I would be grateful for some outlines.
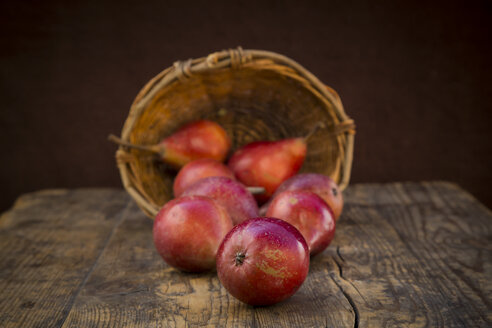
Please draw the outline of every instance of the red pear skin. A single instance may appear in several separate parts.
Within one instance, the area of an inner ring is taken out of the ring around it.
[[[305,240],[297,229],[287,222],[274,218],[255,218],[246,221],[234,227],[225,237],[217,253],[217,272],[220,282],[230,294],[242,302],[256,306],[261,306],[274,304],[286,299],[294,294],[303,283],[308,273],[310,260],[308,248]]]
[[[260,203],[267,201],[279,186],[283,182],[297,173],[301,167],[306,156],[307,148],[306,142],[304,138],[292,138],[276,141],[259,141],[248,144],[237,150],[231,157],[228,163],[229,168],[233,171],[237,179],[247,186],[260,186],[265,188],[266,192],[255,196]]]
[[[190,197],[182,197],[172,200],[164,205],[155,218],[153,228],[153,238],[156,249],[167,264],[182,271],[195,272],[201,272],[211,270],[215,268],[216,253],[224,237],[233,227],[231,218],[224,208],[208,197],[194,196]]]
[[[298,174],[290,178],[281,184],[273,196],[272,200],[281,192],[289,190],[304,190],[313,192],[322,198],[326,202],[333,212],[336,221],[338,220],[342,212],[344,202],[342,193],[336,183],[329,177],[325,175],[316,173],[301,173],[303,174]],[[266,212],[270,203],[265,203],[260,210],[260,213]]]
[[[179,168],[192,161],[203,158],[210,158],[219,161],[223,161],[226,157],[230,148],[231,142],[225,130],[218,124],[214,122],[206,120],[199,120],[187,124],[182,127],[171,135],[163,139],[159,144],[153,145],[139,145],[128,143],[113,135],[109,135],[109,140],[121,145],[132,148],[157,153],[160,157],[162,161],[175,168]]]
[[[185,125],[173,134],[163,140],[160,144],[164,150],[163,155],[163,160],[168,163],[172,164],[177,167],[181,167],[191,161],[203,158],[210,158],[220,162],[224,160],[227,155],[231,144],[230,140],[225,131],[220,125],[214,122],[205,120],[201,120]]]
[[[258,216],[258,206],[252,194],[248,191],[244,185],[237,181],[226,177],[216,177],[208,177],[198,181],[186,189],[182,194],[182,196],[189,196],[196,195],[209,197],[213,199],[227,210],[232,220],[234,225],[236,225],[248,219]]]
[[[280,193],[274,198],[269,207],[266,216],[279,218],[288,222],[298,229],[306,240],[310,250],[310,255],[315,255],[327,248],[333,239],[335,234],[335,221],[333,213],[325,201],[313,192],[296,190],[297,191],[285,191]]]
[[[222,163],[212,159],[200,159],[188,163],[180,169],[174,181],[173,188],[174,196],[178,197],[189,187],[199,180],[205,178],[215,176],[223,176],[231,179],[235,179],[233,172],[228,167]]]

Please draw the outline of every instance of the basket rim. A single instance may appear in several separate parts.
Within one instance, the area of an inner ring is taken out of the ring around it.
[[[177,61],[171,66],[162,71],[146,83],[136,96],[131,106],[130,111],[121,131],[121,139],[128,141],[134,126],[137,120],[157,93],[165,87],[177,81],[185,81],[194,74],[206,72],[224,68],[230,68],[237,69],[244,65],[252,65],[263,62],[268,61],[275,70],[288,70],[291,77],[300,78],[312,92],[316,94],[327,106],[331,105],[338,121],[336,128],[340,129],[338,136],[344,136],[344,156],[338,184],[340,189],[344,190],[348,185],[350,179],[353,157],[355,126],[354,121],[347,116],[340,98],[335,90],[321,82],[317,77],[295,61],[283,55],[271,51],[251,49],[246,50],[239,47],[234,49],[230,49],[212,53],[207,56],[183,61]],[[147,216],[154,218],[160,209],[148,201],[145,196],[134,186],[130,168],[127,161],[123,160],[127,154],[120,145],[116,153],[117,164],[124,187]]]

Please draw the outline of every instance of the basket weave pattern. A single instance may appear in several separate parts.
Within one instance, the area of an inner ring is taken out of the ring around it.
[[[258,140],[275,140],[306,135],[318,122],[322,122],[326,128],[318,130],[309,140],[307,158],[300,172],[317,172],[331,176],[339,185],[342,190],[348,185],[351,170],[355,128],[354,122],[345,113],[340,99],[335,91],[321,83],[316,77],[294,61],[282,55],[262,50],[245,50],[238,48],[213,53],[206,57],[177,62],[150,80],[138,94],[132,105],[121,135],[123,140],[137,144],[156,144],[184,124],[197,119],[208,119],[218,122],[228,133],[232,142],[232,151],[250,142]],[[116,154],[117,163],[125,189],[148,216],[153,218],[163,204],[172,198],[172,183],[176,172],[157,160],[149,153],[120,146]]]

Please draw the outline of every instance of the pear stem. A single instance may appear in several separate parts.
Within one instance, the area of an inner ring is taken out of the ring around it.
[[[254,195],[257,194],[262,194],[266,191],[264,187],[254,186],[252,187],[246,187],[246,188],[250,193]]]
[[[153,152],[155,153],[159,153],[159,151],[153,146],[138,145],[127,142],[116,136],[112,134],[108,135],[108,140],[120,145],[136,149]]]
[[[317,122],[315,126],[303,137],[304,142],[308,142],[308,141],[320,128],[324,128],[326,127],[324,123],[320,121],[318,122]]]

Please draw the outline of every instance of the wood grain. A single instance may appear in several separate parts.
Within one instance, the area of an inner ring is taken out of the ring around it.
[[[13,209],[2,216],[0,222],[0,327],[52,327],[61,326],[66,318],[81,288],[118,223],[126,218],[125,211],[129,203],[129,197],[119,190],[50,190],[26,195],[19,198]]]
[[[234,299],[221,286],[215,273],[201,274],[183,273],[169,267],[162,261],[154,249],[151,233],[152,223],[135,206],[130,216],[119,227],[81,292],[66,322],[66,327],[104,327],[108,326],[159,327],[205,326],[214,327],[250,327],[254,326],[269,327],[319,327],[319,323],[347,322],[353,319],[352,309],[338,288],[332,284],[326,284],[326,277],[329,277],[329,269],[316,261],[311,268],[311,274],[298,293],[287,301],[271,307],[255,308],[246,305]],[[329,309],[320,313],[320,309]]]
[[[151,233],[152,224],[124,192],[117,190],[77,190],[47,191],[23,196],[12,210],[1,216],[0,226],[0,326],[5,327],[339,327],[482,327],[492,326],[492,213],[456,185],[442,182],[427,183],[406,183],[353,185],[345,192],[346,206],[337,226],[336,238],[326,251],[312,259],[309,276],[297,294],[286,301],[270,307],[252,307],[241,303],[230,296],[220,284],[215,273],[187,274],[168,267],[154,250]]]
[[[492,322],[491,292],[492,262],[492,214],[474,199],[454,185],[446,183],[423,183],[418,184],[363,185],[350,188],[346,193],[347,204],[343,219],[343,233],[337,233],[337,253],[332,246],[329,251],[340,269],[339,283],[357,306],[360,327],[385,326],[453,327],[490,326]]]

